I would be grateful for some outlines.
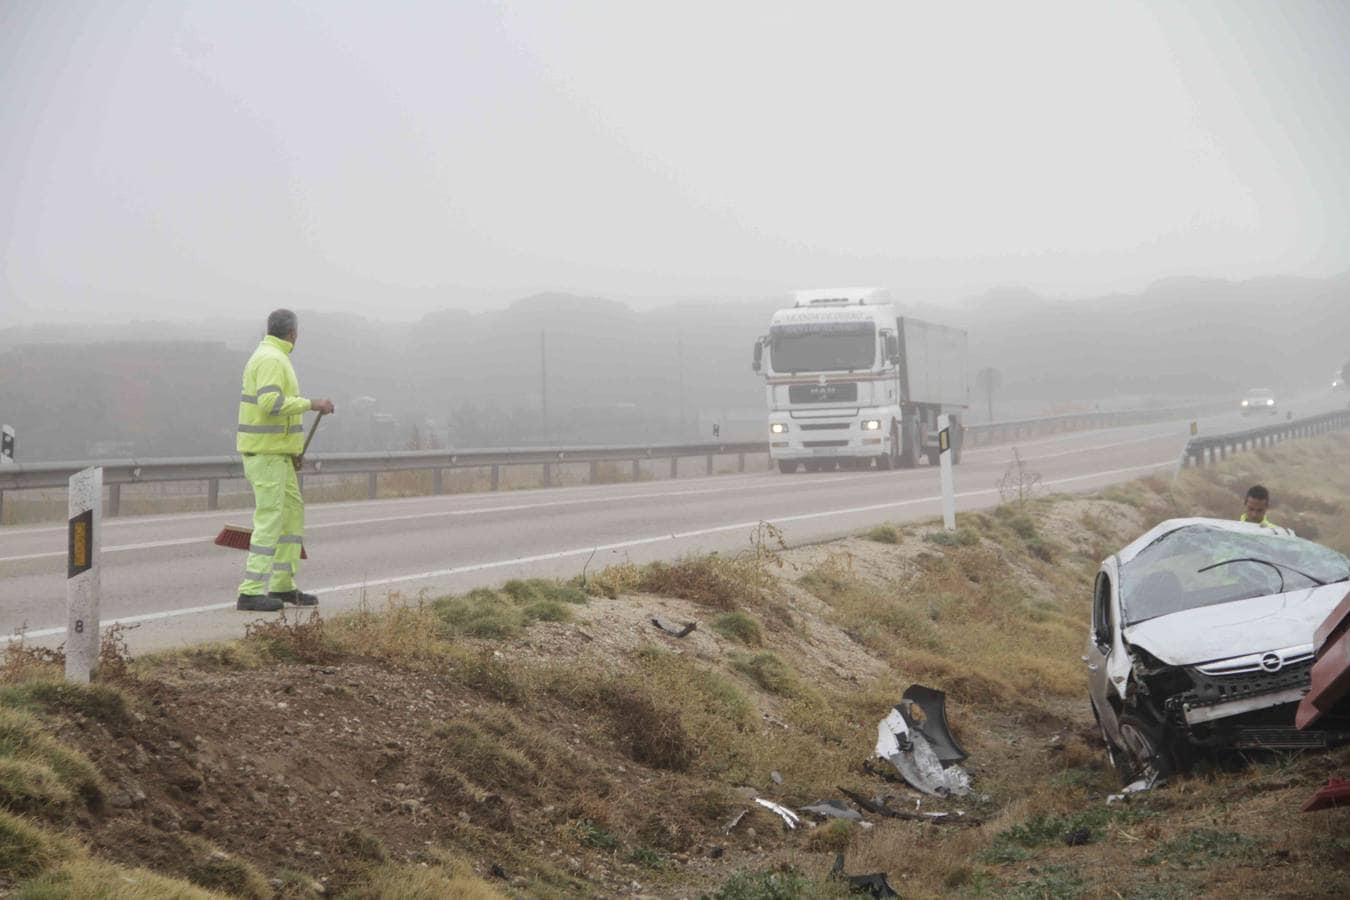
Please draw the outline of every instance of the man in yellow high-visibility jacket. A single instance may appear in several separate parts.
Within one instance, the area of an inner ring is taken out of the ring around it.
[[[298,319],[293,311],[280,309],[268,315],[267,334],[247,362],[243,374],[236,447],[243,458],[244,471],[256,497],[253,527],[243,581],[239,586],[237,609],[252,611],[277,611],[286,603],[302,606],[317,606],[317,596],[299,591],[295,583],[303,540],[304,506],[299,487],[296,461],[304,446],[303,412],[313,410],[333,414],[335,405],[328,399],[309,400],[299,395],[298,381],[289,358],[298,336]]]

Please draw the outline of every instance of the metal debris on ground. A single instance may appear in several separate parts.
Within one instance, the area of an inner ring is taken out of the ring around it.
[[[836,801],[830,800],[823,800],[814,804],[798,808],[801,812],[810,813],[825,819],[831,818],[852,821],[859,821],[863,818],[859,812]]]
[[[783,777],[779,771],[773,770],[770,774],[772,781],[776,784],[781,785],[783,782]]]
[[[925,822],[936,825],[955,825],[965,827],[977,827],[985,823],[978,817],[970,816],[961,810],[953,811],[915,812],[897,809],[889,805],[890,798],[880,796],[868,798],[839,786],[839,791],[865,811],[888,818],[894,818],[909,821]]]
[[[945,695],[941,692],[915,684],[906,691],[901,703],[894,707],[878,725],[877,756],[889,762],[909,785],[922,792],[934,796],[964,796],[970,792],[969,773],[955,764],[968,756],[948,730],[945,712]]]
[[[651,622],[661,630],[678,638],[682,638],[686,636],[697,628],[697,623],[692,621],[681,624],[674,623],[659,617],[652,617]]]
[[[793,830],[799,825],[801,821],[799,816],[791,810],[772,801],[756,797],[755,803],[773,812],[782,818],[787,828]]]
[[[1109,795],[1106,800],[1108,805],[1123,802],[1131,795],[1148,791],[1152,789],[1165,781],[1155,769],[1149,768],[1142,776],[1125,787],[1121,792]]]
[[[742,809],[731,819],[723,829],[725,833],[729,833],[736,828],[749,812],[749,809]]]
[[[851,893],[867,894],[875,898],[891,898],[899,896],[889,884],[885,873],[880,872],[864,875],[851,876],[844,873],[844,853],[837,853],[830,874],[832,878],[846,881]]]

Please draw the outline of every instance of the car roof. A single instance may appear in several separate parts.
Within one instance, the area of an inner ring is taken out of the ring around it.
[[[1273,535],[1272,529],[1253,523],[1240,522],[1235,520],[1200,517],[1168,519],[1148,531],[1116,553],[1122,565],[1131,561],[1144,549],[1152,544],[1159,538],[1174,531],[1193,525],[1201,525],[1239,533],[1252,534]]]

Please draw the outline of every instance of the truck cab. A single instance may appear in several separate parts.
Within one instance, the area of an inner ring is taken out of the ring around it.
[[[922,454],[935,464],[938,457],[937,415],[944,412],[955,415],[953,447],[959,455],[959,416],[968,403],[964,332],[898,316],[888,292],[874,288],[844,288],[794,292],[794,305],[774,312],[768,333],[755,343],[753,368],[766,378],[770,455],[784,473],[841,468],[894,468],[914,466]]]

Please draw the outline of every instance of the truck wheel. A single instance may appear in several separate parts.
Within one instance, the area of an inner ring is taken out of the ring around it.
[[[891,429],[890,449],[887,453],[877,457],[877,468],[883,470],[891,470],[899,468],[899,455],[900,433],[897,426],[894,422]]]
[[[951,433],[951,460],[953,465],[959,464],[961,460],[964,440],[964,428],[959,418],[952,418],[950,423]]]
[[[780,460],[776,462],[781,473],[786,474],[792,474],[796,472],[798,467],[798,462],[791,460]]]
[[[898,459],[898,465],[902,468],[914,468],[918,462],[918,431],[917,424],[912,420],[902,425],[903,440],[898,443],[902,444]]]
[[[930,466],[938,466],[940,463],[940,451],[926,451],[925,455]]]

